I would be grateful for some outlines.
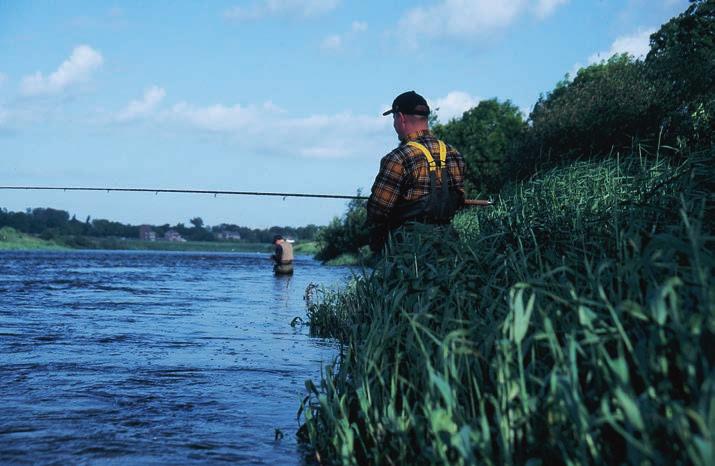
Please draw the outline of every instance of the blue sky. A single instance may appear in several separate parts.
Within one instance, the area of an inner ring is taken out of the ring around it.
[[[43,2],[0,0],[0,185],[107,186],[354,194],[359,188],[368,193],[382,156],[398,144],[389,117],[380,116],[398,93],[413,89],[425,96],[444,123],[487,98],[509,99],[527,113],[541,94],[550,90],[566,74],[618,52],[639,56],[647,51],[648,35],[687,7],[687,0],[437,0],[409,1],[292,0],[107,2],[85,1]],[[178,223],[200,215],[209,226],[224,222],[250,226],[325,224],[345,210],[345,201],[193,195],[0,191],[0,206],[14,211],[36,206],[64,209],[82,219],[88,216],[132,223]]]

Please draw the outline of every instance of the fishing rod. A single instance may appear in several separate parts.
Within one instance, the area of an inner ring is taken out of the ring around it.
[[[38,190],[61,191],[86,191],[121,192],[147,192],[156,194],[163,193],[184,193],[203,194],[224,195],[239,195],[285,197],[315,198],[330,199],[348,199],[367,200],[368,196],[329,194],[295,193],[267,192],[243,191],[211,190],[182,189],[146,188],[78,187],[74,186],[70,187],[42,186],[0,186],[0,190]],[[471,199],[465,199],[464,204],[470,206],[487,206],[492,205],[492,201]]]
[[[319,198],[344,199],[369,199],[365,196],[352,196],[346,195],[324,194],[292,193],[270,192],[234,191],[216,190],[180,189],[148,188],[116,188],[94,187],[60,187],[38,186],[0,186],[0,190],[42,190],[65,191],[91,191],[118,192],[148,192],[157,194],[160,193],[186,193],[222,195],[242,195],[286,197]]]

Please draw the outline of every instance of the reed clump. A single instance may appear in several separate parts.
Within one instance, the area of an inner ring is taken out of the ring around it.
[[[715,301],[713,234],[714,153],[711,149],[678,164],[632,155],[624,160],[579,163],[550,171],[504,190],[494,208],[463,212],[454,221],[455,234],[414,227],[389,244],[389,254],[370,271],[339,293],[314,293],[308,300],[310,322],[317,334],[341,338],[344,350],[319,383],[307,382],[309,393],[301,408],[305,421],[304,432],[322,462],[341,464],[713,464],[715,425]]]

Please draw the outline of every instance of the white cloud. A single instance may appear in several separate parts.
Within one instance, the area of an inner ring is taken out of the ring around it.
[[[145,90],[144,94],[141,100],[133,100],[122,110],[117,115],[117,121],[124,122],[147,116],[152,113],[165,96],[167,92],[162,88],[157,86],[153,86]]]
[[[325,38],[321,43],[320,47],[324,50],[329,50],[334,51],[339,50],[342,46],[342,40],[341,36],[337,35],[332,35]]]
[[[277,151],[283,151],[288,141],[295,141],[299,156],[317,158],[376,157],[384,155],[389,147],[390,141],[396,138],[391,126],[392,120],[379,115],[375,116],[355,115],[348,111],[336,114],[328,115],[312,115],[307,117],[287,118],[275,122],[276,131],[287,141],[279,141]]]
[[[216,104],[205,107],[199,107],[183,102],[176,104],[167,112],[163,112],[161,116],[162,120],[171,120],[184,123],[198,129],[213,132],[235,133],[242,132],[261,132],[268,124],[286,112],[269,100],[261,105],[247,105],[243,106],[239,104],[232,105]]]
[[[328,115],[324,114],[295,117],[269,101],[259,105],[230,105],[218,104],[201,107],[184,102],[174,105],[171,109],[157,114],[156,121],[161,124],[179,124],[198,131],[208,132],[219,137],[233,137],[236,143],[241,145],[241,151],[259,154],[319,158],[339,158],[371,155],[376,157],[385,153],[385,147],[394,136],[390,129],[391,120],[380,116],[355,115],[349,112]],[[358,145],[354,141],[363,141]]]
[[[469,37],[482,36],[511,23],[524,7],[525,0],[505,0],[498,2],[487,0],[444,0],[429,7],[418,7],[409,11],[400,21],[399,30],[408,32],[413,31],[417,35],[426,35],[456,37]]]
[[[55,118],[63,112],[52,109],[48,109],[44,103],[37,104],[33,102],[22,101],[16,101],[8,105],[0,104],[0,128],[21,127],[29,125],[35,125],[38,123]]]
[[[465,92],[459,91],[453,91],[448,93],[445,97],[440,98],[429,104],[431,108],[435,109],[440,122],[445,123],[454,118],[460,118],[464,112],[478,105],[479,99]]]
[[[535,105],[532,105],[528,107],[520,107],[519,109],[521,113],[523,119],[526,121],[533,110],[534,106]]]
[[[336,8],[340,0],[255,0],[252,4],[245,6],[237,6],[229,9],[224,12],[224,17],[229,20],[242,21],[258,20],[265,17],[282,16],[290,16],[309,17],[318,16],[331,11]]]
[[[349,156],[348,146],[342,145],[322,145],[318,144],[318,145],[308,147],[300,149],[300,155],[311,158],[339,158]]]
[[[81,45],[74,48],[71,56],[60,65],[58,69],[46,77],[42,73],[38,72],[32,75],[24,77],[21,84],[21,92],[25,95],[57,94],[71,86],[89,80],[93,71],[102,66],[103,60],[102,54],[86,45]]]
[[[657,30],[654,28],[644,30],[640,30],[634,34],[622,36],[613,41],[609,49],[605,51],[601,51],[593,54],[588,57],[586,66],[582,62],[575,63],[569,73],[570,78],[573,79],[581,68],[609,59],[612,55],[627,53],[636,58],[642,58],[650,51],[650,36]]]
[[[213,132],[226,132],[253,131],[265,119],[277,111],[272,105],[267,103],[262,106],[242,106],[238,104],[231,106],[217,104],[206,107],[197,107],[182,101],[174,106],[164,116],[170,119],[186,123],[196,128]]]
[[[485,38],[509,26],[520,16],[530,12],[539,19],[543,19],[551,14],[561,5],[565,4],[569,0],[440,0],[431,5],[424,7],[417,7],[410,10],[400,19],[397,29],[408,45],[414,47],[418,45],[418,38],[426,36],[466,40],[478,38]]]
[[[343,34],[335,34],[325,37],[321,43],[320,48],[323,50],[335,52],[341,50],[345,44],[351,42],[357,35],[365,32],[368,28],[368,23],[361,21],[353,21],[351,25],[351,30]]]
[[[368,23],[361,21],[353,21],[352,26],[351,28],[352,32],[358,33],[359,32],[363,32],[367,31],[368,27]]]
[[[570,79],[572,80],[577,74],[580,69],[584,67],[584,66],[581,62],[577,62],[579,63],[574,64],[568,74]]]
[[[555,10],[557,8],[561,5],[568,3],[569,0],[538,0],[534,8],[535,13],[538,18],[542,19],[547,17],[552,14]]]
[[[633,34],[619,37],[613,42],[608,50],[595,53],[588,58],[588,65],[593,64],[607,59],[616,54],[620,54],[627,53],[636,58],[642,58],[647,54],[650,48],[649,42],[650,36],[657,30],[654,28],[644,30],[640,30]]]
[[[8,79],[7,75],[1,72],[0,73],[0,86],[1,88]]]

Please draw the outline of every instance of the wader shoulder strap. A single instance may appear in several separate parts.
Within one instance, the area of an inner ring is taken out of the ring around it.
[[[424,154],[428,161],[429,167],[429,171],[436,171],[436,164],[434,159],[432,155],[428,149],[423,145],[415,141],[411,141],[406,144],[418,149]],[[443,141],[439,140],[438,142],[439,146],[439,152],[440,166],[445,168],[446,162],[446,146]]]
[[[429,164],[429,194],[412,201],[407,201],[398,206],[396,220],[396,225],[409,221],[413,221],[436,224],[446,224],[450,222],[454,214],[462,203],[460,193],[456,190],[450,188],[451,178],[446,162],[447,148],[444,142],[438,140],[439,150],[440,169],[438,170],[434,158],[425,145],[411,141],[406,143],[423,153]]]

